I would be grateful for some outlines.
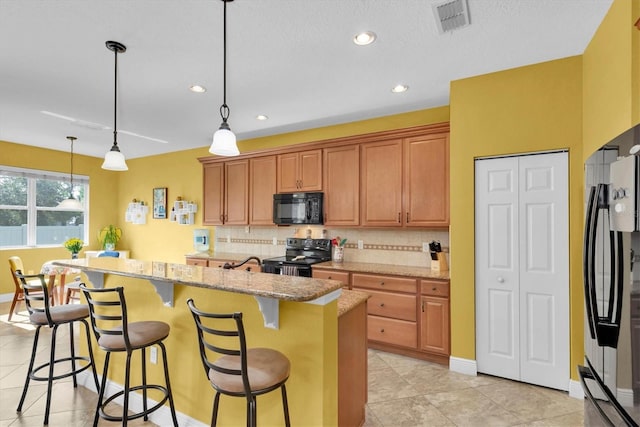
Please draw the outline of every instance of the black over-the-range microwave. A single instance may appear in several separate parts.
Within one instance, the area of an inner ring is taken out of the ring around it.
[[[273,222],[278,225],[301,224],[323,224],[323,192],[308,192],[304,193],[274,194],[273,203]]]

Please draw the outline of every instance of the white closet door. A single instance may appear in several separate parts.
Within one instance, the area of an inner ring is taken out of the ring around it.
[[[476,306],[478,371],[521,381],[567,390],[569,382],[568,224],[568,173],[566,152],[483,160],[476,161]]]

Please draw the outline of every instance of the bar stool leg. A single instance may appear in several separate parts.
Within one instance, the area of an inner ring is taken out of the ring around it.
[[[286,388],[286,387],[284,383],[281,388],[282,392],[282,399],[284,412],[285,420],[285,425],[286,427],[290,427],[290,421],[288,403]]]
[[[170,407],[174,427],[178,427],[178,423],[173,398],[170,382],[168,366],[166,348],[163,342],[158,343],[162,351],[162,355],[165,375],[166,385]]]
[[[32,350],[31,357],[24,386],[22,395],[18,406],[16,411],[21,412],[23,404],[25,400],[28,388],[30,381],[30,377],[33,367],[35,360],[37,345],[39,340],[40,326],[36,328]]]
[[[98,427],[98,421],[100,417],[100,413],[102,410],[102,403],[104,396],[105,392],[108,369],[110,358],[110,352],[106,352],[105,360],[104,364],[102,380],[101,384],[99,388],[99,393],[98,397],[97,406],[94,418],[93,427]]]
[[[212,414],[212,419],[211,426],[214,427],[217,425],[217,416],[219,404],[220,394],[220,392],[216,392],[215,399],[214,397],[214,402]]]
[[[130,373],[131,353],[127,352],[126,363],[124,393],[124,404],[122,420],[122,426],[126,427],[128,420],[128,409],[130,386]]]
[[[50,411],[50,407],[52,387],[54,371],[55,361],[55,353],[56,341],[58,325],[56,324],[52,329],[51,343],[50,346],[51,347],[49,365],[49,374],[47,384],[47,392],[45,412],[44,423],[46,425],[48,425],[48,420]]]
[[[146,348],[143,347],[141,350],[142,358],[141,362],[142,370],[142,381],[143,389],[142,387],[143,395],[143,406],[144,418],[143,416],[144,421],[148,421],[148,417],[147,410],[148,409],[147,402],[147,392],[146,369]]]

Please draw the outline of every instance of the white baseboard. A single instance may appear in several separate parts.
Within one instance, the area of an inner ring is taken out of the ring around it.
[[[632,389],[626,389],[618,388],[617,391],[616,397],[618,401],[622,406],[629,407],[633,407],[634,405],[634,393]]]
[[[155,411],[149,415],[149,420],[157,425],[164,426],[172,426],[172,421],[171,412],[168,403],[161,408]],[[176,414],[179,426],[186,427],[207,427],[208,425],[201,422],[177,411]],[[97,391],[91,372],[84,371],[78,375],[78,384],[96,393]],[[135,412],[139,412],[143,410],[142,397],[139,393],[131,393],[129,400],[129,409]],[[106,386],[106,395],[109,396],[123,390],[123,386],[108,380]],[[158,403],[152,399],[148,399],[148,406],[150,407]],[[114,401],[120,405],[123,405],[123,397],[121,396]],[[98,376],[100,382],[102,377]]]
[[[477,363],[475,360],[465,359],[450,356],[449,363],[449,370],[463,374],[473,376],[477,376]]]
[[[584,399],[585,395],[581,384],[580,381],[572,380],[570,378],[569,383],[569,387],[568,392],[569,396],[575,398],[580,399]]]

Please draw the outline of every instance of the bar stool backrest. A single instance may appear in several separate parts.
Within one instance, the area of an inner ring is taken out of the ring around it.
[[[200,353],[205,373],[208,378],[210,369],[225,374],[242,376],[246,396],[251,395],[247,366],[247,356],[246,341],[241,312],[223,314],[207,313],[197,309],[192,299],[188,299],[187,303],[192,313],[197,329]],[[239,357],[241,369],[230,369],[216,365],[216,359],[223,355]]]
[[[43,313],[47,321],[49,327],[53,327],[54,323],[51,316],[50,311],[49,293],[44,274],[23,275],[21,270],[17,269],[14,274],[21,286],[24,294],[24,298],[27,309],[31,318],[35,313]]]
[[[100,337],[104,335],[109,336],[121,336],[123,340],[126,351],[130,353],[133,349],[130,343],[128,331],[128,324],[126,304],[123,287],[100,289],[88,288],[84,283],[79,286],[84,295],[88,303],[91,322],[94,333],[98,344],[100,344]]]

